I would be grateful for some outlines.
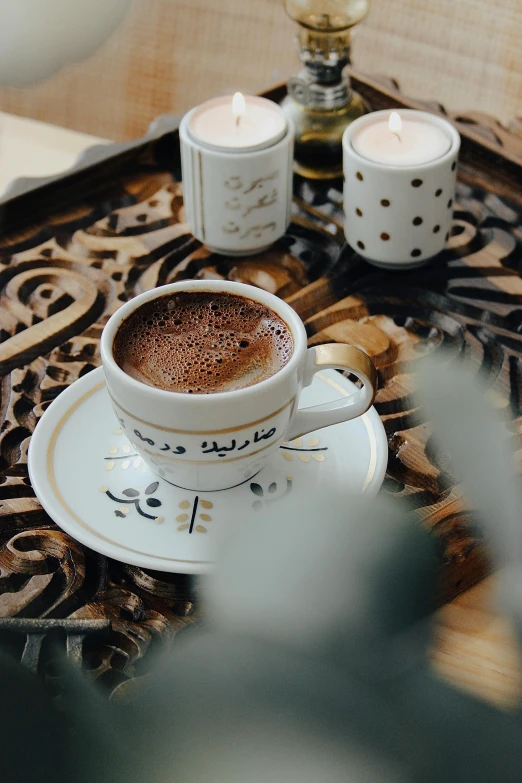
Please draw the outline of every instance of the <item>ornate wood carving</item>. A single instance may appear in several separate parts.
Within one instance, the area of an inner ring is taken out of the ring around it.
[[[385,424],[389,445],[389,468],[384,490],[391,497],[408,495],[418,517],[441,541],[441,600],[446,600],[487,573],[484,545],[470,525],[471,518],[447,455],[436,451],[423,411],[414,406],[412,372],[420,358],[444,345],[452,351],[452,361],[470,361],[486,376],[497,404],[513,410],[513,438],[518,443],[522,420],[522,282],[520,278],[522,223],[517,207],[480,186],[484,175],[477,174],[477,185],[470,185],[470,168],[459,185],[449,246],[433,265],[404,273],[388,273],[369,266],[343,242],[341,184],[312,184],[301,179],[296,181],[294,219],[288,234],[267,253],[243,260],[214,255],[186,232],[176,134],[169,133],[135,157],[113,165],[111,188],[98,186],[104,171],[95,168],[68,189],[76,198],[65,211],[31,227],[27,196],[9,207],[21,229],[6,232],[0,240],[0,428],[0,617],[111,621],[109,630],[84,642],[84,660],[112,689],[141,671],[141,660],[152,646],[188,628],[197,618],[197,580],[184,576],[155,573],[113,562],[84,548],[55,527],[39,506],[27,476],[27,449],[31,433],[43,411],[70,383],[99,365],[99,336],[108,318],[126,299],[157,285],[188,278],[224,278],[252,283],[286,298],[305,320],[311,344],[335,340],[352,342],[370,353],[379,370],[380,388],[375,404]],[[56,185],[44,191],[51,205]],[[508,133],[502,144],[517,144]],[[499,183],[498,171],[491,171],[492,180]],[[380,102],[392,101],[382,90]],[[481,121],[481,133],[492,129]]]

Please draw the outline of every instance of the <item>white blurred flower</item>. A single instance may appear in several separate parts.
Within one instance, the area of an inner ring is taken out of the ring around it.
[[[67,65],[84,59],[94,52],[108,37],[121,21],[130,5],[130,0],[0,0],[0,84],[21,87],[40,81]]]

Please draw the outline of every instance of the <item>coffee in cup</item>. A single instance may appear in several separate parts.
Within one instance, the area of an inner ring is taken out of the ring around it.
[[[159,297],[145,303],[124,320],[115,336],[113,349],[116,362],[125,373],[147,385],[169,391],[199,394],[227,392],[248,387],[267,379],[284,367],[292,356],[293,340],[290,328],[281,317],[265,304],[246,297],[218,291],[181,291]]]

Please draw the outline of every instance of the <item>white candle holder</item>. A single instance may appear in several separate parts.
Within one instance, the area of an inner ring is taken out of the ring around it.
[[[294,131],[279,106],[265,99],[249,97],[246,105],[253,104],[252,122],[258,122],[264,110],[281,115],[271,117],[273,129],[268,131],[269,138],[260,141],[254,127],[251,146],[240,146],[241,141],[235,142],[233,127],[229,132],[230,138],[226,139],[227,127],[215,128],[216,144],[208,142],[213,138],[213,127],[209,127],[203,138],[198,137],[194,132],[199,114],[215,103],[218,108],[226,99],[218,98],[192,110],[184,116],[180,125],[181,156],[186,220],[192,234],[214,252],[232,256],[252,255],[266,249],[285,233],[291,219],[293,154]]]
[[[431,161],[409,165],[399,165],[371,160],[357,152],[353,145],[353,139],[358,132],[377,121],[390,118],[390,111],[373,112],[357,120],[348,127],[343,136],[345,235],[350,246],[371,263],[381,267],[399,269],[420,266],[435,256],[444,248],[450,233],[456,178],[457,157],[460,146],[460,137],[456,129],[446,120],[431,114],[409,110],[401,110],[399,116],[437,127],[448,136],[448,150]]]

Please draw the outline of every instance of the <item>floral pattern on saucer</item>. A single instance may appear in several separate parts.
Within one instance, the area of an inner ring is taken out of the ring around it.
[[[283,453],[283,457],[288,461],[292,461],[295,455],[302,463],[309,463],[311,458],[316,462],[324,462],[326,458],[325,452],[328,452],[328,447],[319,445],[321,441],[319,437],[314,437],[306,439],[306,445],[303,444],[303,438],[298,438],[290,442],[286,442],[281,445],[281,449]]]
[[[100,491],[116,504],[121,504],[113,512],[116,517],[124,520],[133,508],[142,517],[153,521],[158,524],[165,522],[165,517],[160,514],[154,515],[153,510],[162,506],[162,501],[157,497],[153,497],[160,487],[160,480],[151,483],[142,491],[133,487],[124,488],[120,494],[125,497],[119,497],[105,485],[100,486]],[[184,499],[178,505],[180,512],[175,518],[178,533],[208,533],[208,523],[214,520],[208,512],[215,504],[196,495],[190,500]],[[320,437],[296,438],[281,445],[280,452],[287,461],[292,461],[296,456],[303,464],[309,464],[313,459],[316,463],[325,462],[328,446],[321,445]],[[112,444],[107,448],[108,456],[103,456],[105,471],[134,469],[138,469],[142,464],[142,460],[128,443],[122,429],[113,430],[114,435],[123,437],[125,442],[117,445]],[[252,510],[258,511],[271,505],[279,499],[288,495],[292,489],[292,476],[287,476],[264,486],[256,481],[249,482],[249,490],[256,498],[252,504]]]

